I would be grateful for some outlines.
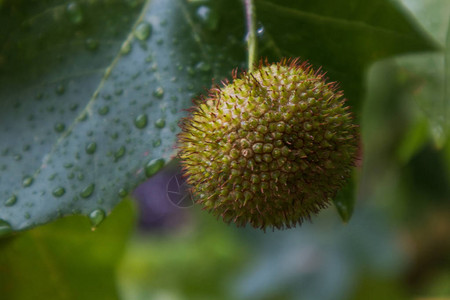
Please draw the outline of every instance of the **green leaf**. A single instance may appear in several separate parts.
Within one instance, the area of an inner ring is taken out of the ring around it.
[[[427,35],[423,33],[400,6],[393,1],[383,0],[370,1],[348,0],[329,1],[287,0],[256,0],[257,15],[261,23],[261,55],[271,57],[286,57],[299,56],[303,59],[310,61],[317,69],[320,65],[326,71],[331,80],[340,82],[347,98],[358,113],[363,91],[363,72],[372,62],[387,57],[412,52],[436,50],[437,46]]]
[[[408,98],[420,108],[428,120],[428,127],[436,149],[442,149],[448,139],[449,121],[448,123],[449,107],[449,98],[446,94],[448,89],[448,76],[446,76],[448,61],[445,56],[448,51],[446,39],[449,25],[448,20],[448,12],[450,9],[450,2],[438,0],[423,1],[417,0],[412,0],[405,2],[419,22],[439,43],[442,51],[434,53],[429,53],[405,56],[397,58],[397,62],[405,69],[404,82],[411,82],[411,90]]]
[[[428,131],[428,124],[425,118],[421,118],[414,123],[409,126],[405,135],[399,143],[397,150],[397,156],[399,161],[403,164],[408,163],[413,156],[417,153],[426,145],[429,140]]]
[[[233,17],[243,15],[240,2],[219,2],[209,7],[188,4],[184,1],[155,0],[151,1],[100,0],[71,2],[61,1],[7,1],[0,9],[0,117],[2,121],[0,128],[0,218],[14,230],[21,230],[45,223],[65,215],[80,213],[87,215],[98,209],[108,213],[128,191],[160,169],[176,153],[173,147],[178,130],[177,123],[191,104],[191,99],[211,83],[212,78],[220,79],[232,69],[244,62],[245,52],[243,19]],[[217,14],[226,10],[226,15]]]
[[[130,201],[123,201],[101,227],[94,231],[90,231],[90,225],[86,217],[76,216],[62,219],[55,222],[12,237],[0,240],[0,293],[5,300],[48,299],[118,299],[115,280],[115,269],[124,252],[126,241],[132,228],[134,212]]]
[[[333,200],[333,202],[343,222],[348,223],[352,217],[356,198],[355,194],[356,182],[356,176],[353,176],[349,181],[338,193]]]

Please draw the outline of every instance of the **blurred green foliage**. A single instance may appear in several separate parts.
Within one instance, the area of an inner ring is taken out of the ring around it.
[[[24,233],[20,233],[0,240],[0,294],[2,300],[29,299],[118,299],[115,278],[115,269],[124,252],[127,241],[134,224],[134,209],[130,199],[122,202],[107,220],[98,228],[90,229],[91,224],[87,218],[79,216],[60,219],[55,222]]]

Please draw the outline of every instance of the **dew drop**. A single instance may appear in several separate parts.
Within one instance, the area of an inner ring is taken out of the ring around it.
[[[125,155],[126,151],[126,150],[125,146],[121,146],[114,154],[114,161],[116,162]]]
[[[55,188],[52,192],[53,196],[58,197],[58,198],[64,195],[65,193],[65,188],[61,187],[59,187]]]
[[[208,30],[215,30],[217,27],[219,22],[219,18],[217,13],[209,8],[208,6],[202,5],[203,6],[199,6],[196,12],[198,18],[205,26]]]
[[[81,8],[79,4],[75,2],[72,2],[67,5],[66,10],[68,16],[71,23],[72,22],[74,24],[80,24],[83,20],[83,14]]]
[[[154,159],[148,162],[145,167],[145,173],[147,178],[152,176],[156,174],[164,165],[165,164],[165,160],[161,158],[159,159]]]
[[[106,68],[106,69],[104,73],[104,78],[105,80],[108,79],[111,74],[112,70],[112,69],[113,68],[110,67]]]
[[[95,189],[95,184],[90,184],[81,191],[80,195],[82,198],[86,198],[90,197],[93,193]]]
[[[192,78],[196,73],[194,69],[192,67],[188,66],[186,69],[188,73]]]
[[[24,187],[28,187],[32,185],[34,179],[32,178],[34,177],[29,176],[25,176],[22,181],[23,188]]]
[[[85,112],[81,114],[77,119],[77,120],[82,121],[84,121],[88,119],[88,114]]]
[[[145,60],[148,64],[149,63],[153,61],[153,55],[151,54],[147,56]]]
[[[65,163],[63,164],[64,168],[69,169],[73,167],[73,163]]]
[[[128,41],[126,41],[122,44],[120,52],[122,55],[126,55],[130,53],[132,49],[132,46],[130,42]]]
[[[65,124],[63,123],[56,123],[54,126],[54,130],[58,133],[60,133],[64,131],[65,129]]]
[[[12,195],[12,196],[5,200],[4,205],[8,207],[13,206],[17,201],[17,197],[16,195]]]
[[[156,127],[161,129],[164,128],[166,123],[164,118],[162,118],[158,119],[155,123],[155,125]]]
[[[118,132],[113,132],[115,133],[111,134],[111,138],[114,140],[117,140],[119,136]]]
[[[101,209],[95,209],[89,214],[89,218],[92,226],[93,226],[93,228],[97,227],[102,223],[105,218],[105,212]]]
[[[256,31],[257,36],[261,39],[264,35],[265,31],[264,25],[263,27],[262,25],[258,27]]]
[[[60,95],[64,94],[65,90],[65,86],[61,84],[59,85],[55,88],[55,92],[59,95]]]
[[[118,192],[119,197],[123,198],[127,196],[128,195],[128,191],[124,188],[121,188]]]
[[[159,99],[162,99],[164,95],[164,89],[161,87],[157,87],[153,93],[154,96]]]
[[[151,34],[152,30],[152,26],[149,23],[145,22],[140,22],[142,23],[138,24],[134,32],[134,34],[138,39],[143,41],[144,40],[148,39]]]
[[[155,140],[154,140],[152,144],[154,148],[159,147],[161,144],[161,139],[157,139]]]
[[[0,237],[1,237],[10,233],[11,231],[12,233],[12,229],[9,223],[1,219],[0,220]]]
[[[103,106],[98,109],[98,113],[103,116],[104,115],[108,114],[109,112],[109,106]]]
[[[87,50],[92,51],[94,51],[98,49],[99,43],[96,39],[88,38],[85,41],[85,45]]]
[[[97,144],[95,142],[91,142],[86,145],[85,150],[87,154],[93,154],[95,153],[97,148]]]
[[[148,122],[148,118],[146,114],[140,114],[135,118],[134,123],[137,128],[142,129],[146,127]]]
[[[207,63],[203,62],[200,62],[194,67],[198,70],[203,72],[207,72],[211,70],[211,65]]]

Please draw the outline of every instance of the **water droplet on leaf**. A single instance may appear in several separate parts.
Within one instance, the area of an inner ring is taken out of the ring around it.
[[[126,189],[122,188],[118,191],[118,195],[122,198],[126,197],[128,193],[128,191]]]
[[[109,110],[109,106],[102,106],[104,107],[100,107],[98,110],[98,113],[103,116],[104,115],[108,114]]]
[[[8,207],[11,206],[13,206],[17,201],[17,197],[16,195],[12,195],[12,196],[5,200],[4,205]]]
[[[85,40],[85,45],[87,49],[87,50],[92,51],[94,51],[98,49],[99,43],[96,39],[89,38]]]
[[[155,140],[154,140],[152,144],[154,148],[159,147],[161,144],[161,139],[157,139]]]
[[[126,152],[126,150],[125,146],[122,146],[115,152],[114,157],[114,161],[117,162],[120,158],[124,156]]]
[[[198,70],[203,72],[207,72],[211,70],[211,65],[207,63],[203,62],[200,62],[194,67]]]
[[[60,197],[64,195],[65,193],[65,189],[62,187],[59,187],[55,188],[52,192],[53,196],[58,197]]]
[[[25,176],[23,179],[22,183],[23,187],[27,187],[31,186],[31,185],[33,182],[33,177],[29,176]]]
[[[154,96],[159,99],[163,98],[164,94],[164,89],[161,87],[157,87],[153,93]]]
[[[64,168],[68,169],[73,167],[73,163],[64,163],[63,167],[64,165]]]
[[[65,86],[61,84],[59,85],[55,88],[55,92],[59,95],[60,95],[64,94],[65,90]]]
[[[139,115],[135,118],[134,123],[137,128],[142,129],[146,127],[148,122],[148,119],[146,114],[143,114]]]
[[[72,2],[67,5],[66,10],[68,16],[71,23],[72,22],[74,24],[80,24],[83,20],[83,14],[81,8],[79,4],[75,2]]]
[[[63,123],[56,123],[54,127],[54,130],[59,133],[63,132],[65,129],[65,124]]]
[[[94,142],[92,142],[87,144],[85,150],[87,154],[92,154],[96,152],[97,144]]]
[[[212,31],[216,29],[218,26],[219,20],[219,16],[215,10],[211,10],[208,6],[202,5],[203,6],[199,6],[196,12],[198,19],[204,24],[207,29]]]
[[[130,42],[129,41],[125,41],[122,45],[121,48],[120,53],[124,55],[126,55],[130,53],[132,49],[132,46]]]
[[[165,123],[166,125],[165,119],[161,118],[159,119],[155,122],[155,126],[158,128],[160,128],[160,129],[165,127]]]
[[[82,198],[86,198],[90,197],[93,193],[95,189],[95,184],[90,184],[81,191],[80,195]]]
[[[145,173],[147,177],[150,177],[154,175],[164,166],[165,162],[165,160],[161,158],[159,159],[154,159],[148,162],[146,166],[145,167]]]
[[[1,219],[0,220],[0,237],[1,237],[10,233],[11,231],[12,233],[12,229],[9,223]]]
[[[99,226],[103,221],[105,218],[105,213],[103,210],[99,209],[95,209],[89,214],[89,218],[91,223],[94,228]]]
[[[258,27],[256,31],[256,33],[259,38],[262,38],[265,32],[265,30],[264,25],[263,27],[262,25]]]
[[[138,39],[143,41],[144,40],[148,39],[151,34],[152,28],[152,27],[149,23],[145,22],[140,22],[142,23],[138,24],[134,32],[134,34]]]

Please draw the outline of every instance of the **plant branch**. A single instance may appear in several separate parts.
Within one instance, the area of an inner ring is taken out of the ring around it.
[[[254,67],[257,62],[257,51],[258,53],[257,47],[256,24],[256,14],[254,6],[253,0],[245,0],[246,19],[247,25],[247,34],[248,56],[248,72],[252,72]]]

